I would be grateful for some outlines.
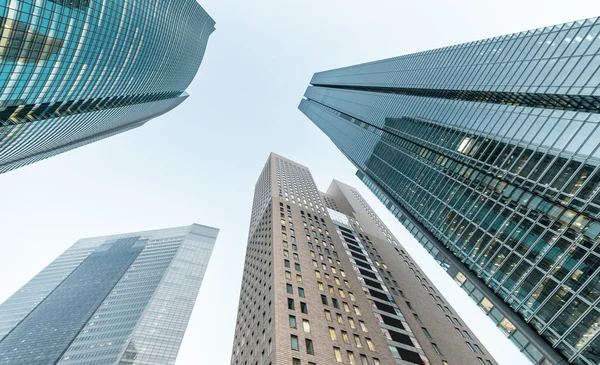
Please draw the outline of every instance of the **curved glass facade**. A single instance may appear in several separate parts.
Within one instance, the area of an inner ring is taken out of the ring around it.
[[[96,137],[127,126],[134,127],[175,107],[186,97],[185,90],[195,76],[203,57],[210,34],[214,31],[214,22],[195,0],[98,0],[12,0],[0,4],[0,173],[60,152],[63,146],[84,140],[90,141]]]
[[[600,246],[600,168],[600,20],[588,19],[315,74],[299,108],[357,165],[362,179],[462,285],[475,281],[491,294],[485,295],[471,284],[464,288],[534,363],[567,363],[592,365],[600,362]],[[471,275],[470,282],[441,255],[440,248],[448,255],[454,255]],[[494,312],[495,308],[504,307],[502,316]]]

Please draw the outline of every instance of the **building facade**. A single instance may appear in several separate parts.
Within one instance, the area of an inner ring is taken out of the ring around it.
[[[314,74],[300,108],[358,168],[357,174],[532,362],[538,364],[561,364],[594,365],[600,363],[600,292],[599,257],[600,171],[600,20],[593,18]]]
[[[334,181],[326,194],[319,192],[307,167],[271,153],[256,185],[231,361],[231,365],[259,364],[264,365],[326,365],[339,363],[357,365],[419,364],[424,365],[490,365],[496,363],[483,346],[380,221],[368,205],[360,206],[356,204],[361,195],[354,197],[355,189]]]
[[[13,0],[0,2],[0,173],[8,171],[104,138],[135,128],[179,105],[187,96],[185,90],[194,77],[201,63],[210,34],[214,31],[214,22],[195,0],[114,0],[100,1],[78,0]]]
[[[42,365],[55,364],[76,365],[104,364],[108,365],[147,364],[161,365],[174,363],[217,236],[218,229],[194,224],[189,226],[84,239],[78,241],[0,306],[0,363],[8,365]]]

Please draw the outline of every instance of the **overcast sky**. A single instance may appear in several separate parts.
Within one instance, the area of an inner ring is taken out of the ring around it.
[[[198,75],[188,90],[191,97],[177,109],[148,123],[143,127],[0,176],[2,245],[0,249],[0,303],[8,297],[79,238],[199,223],[221,228],[220,234],[178,360],[177,365],[206,364],[229,364],[254,185],[269,153],[273,151],[309,167],[320,189],[325,191],[333,178],[355,185],[456,309],[501,365],[527,364],[525,359],[437,265],[354,175],[355,169],[324,135],[296,108],[314,72],[600,15],[600,0],[514,0],[492,1],[472,0],[366,1],[344,0],[199,0],[217,23]]]

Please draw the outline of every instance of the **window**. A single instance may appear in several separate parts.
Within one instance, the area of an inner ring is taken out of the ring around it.
[[[350,308],[348,304],[349,303],[343,302],[343,307],[345,312],[349,313],[350,312]]]
[[[515,331],[516,327],[506,318],[504,318],[500,323],[501,329],[505,332],[509,334],[513,333]]]
[[[433,343],[431,343],[432,346],[438,355],[442,355],[441,351],[438,347],[437,344]]]
[[[494,307],[494,306],[485,296],[478,305],[487,313],[489,313]]]
[[[291,274],[291,272],[287,271],[285,271],[285,276],[286,280],[290,280],[292,279]]]
[[[336,347],[333,348],[334,352],[334,355],[336,359],[337,362],[342,363],[343,361],[340,349]]]
[[[461,322],[456,318],[453,318],[455,324],[459,326],[462,326]]]
[[[337,340],[337,338],[336,333],[334,328],[330,327],[329,328],[329,332],[331,340]]]
[[[444,308],[439,304],[437,304],[438,309],[442,312],[445,312]]]
[[[474,344],[474,346],[477,352],[481,354],[485,355],[485,354],[477,344]]]
[[[292,365],[301,365],[301,360],[296,358],[293,358],[292,361]]]
[[[364,332],[368,332],[368,330],[364,322],[363,321],[359,321],[359,325],[360,325],[362,331]]]
[[[324,286],[322,282],[318,282],[318,287],[320,291],[324,291]]]
[[[302,276],[298,274],[296,275],[296,279],[298,283],[302,283]]]
[[[302,322],[303,322],[303,326],[304,332],[309,333],[311,332],[310,324],[309,320],[303,319]]]
[[[311,339],[305,339],[306,350],[308,354],[313,355],[314,355],[314,350],[313,343]]]
[[[409,309],[414,310],[410,302],[406,301],[406,303]]]
[[[352,301],[356,301],[356,299],[353,293],[351,292],[349,292],[348,295],[351,300]]]
[[[342,339],[345,344],[349,344],[349,337],[346,331],[341,331],[342,337]]]
[[[361,348],[363,347],[359,336],[357,335],[352,336],[354,337],[354,341],[357,348]]]
[[[480,364],[482,365],[486,365],[482,358],[479,357],[477,358]]]
[[[347,354],[350,365],[356,365],[356,362],[353,352],[349,351],[347,351]]]
[[[361,312],[359,308],[356,306],[354,306],[354,310],[355,314],[361,316]]]
[[[366,356],[361,354],[360,356],[361,360],[361,365],[369,365],[368,360]]]
[[[315,274],[316,278],[320,279],[321,277],[321,273],[319,271],[315,270]]]
[[[289,256],[289,251],[287,250],[283,250],[284,257],[288,258]]]
[[[308,311],[306,303],[302,302],[300,302],[301,306],[301,312],[305,314],[308,314]]]
[[[303,298],[305,297],[305,293],[303,288],[299,287],[298,288],[298,295]]]
[[[332,303],[335,308],[338,309],[340,308],[338,300],[334,298],[332,298]]]
[[[465,337],[465,336],[462,331],[458,328],[455,328],[455,330],[461,337]]]
[[[446,311],[447,312],[452,315],[454,314],[450,309],[450,308],[446,306],[444,307]]]
[[[375,348],[373,342],[370,340],[372,339],[366,338],[367,347],[368,347],[370,351],[375,351]]]
[[[350,326],[352,329],[356,329],[355,322],[353,318],[352,317],[348,317],[348,321]]]
[[[337,320],[337,321],[339,324],[343,324],[343,318],[341,314],[336,314]]]
[[[296,317],[292,315],[289,315],[289,324],[290,328],[295,328],[293,329],[297,328],[296,321]]]
[[[472,340],[472,338],[468,332],[467,331],[463,331],[465,336],[463,337],[466,337]]]
[[[293,294],[293,288],[291,284],[286,284],[286,290],[288,294]]]
[[[338,292],[341,298],[346,298],[344,291],[342,289],[338,289]]]
[[[328,305],[328,300],[326,296],[325,295],[321,295],[321,298],[322,304],[327,305]]]
[[[447,315],[445,316],[447,320],[451,323],[453,323],[452,318],[449,316]]]
[[[378,359],[374,358],[373,361],[374,361],[374,365],[381,365],[380,361]]]
[[[426,328],[423,327],[422,329],[426,336],[430,339],[432,339],[432,336],[431,335]]]
[[[467,347],[473,352],[477,352],[476,351],[471,344],[472,343],[466,342]]]
[[[295,270],[299,272],[301,271],[301,269],[300,264],[296,263],[294,264],[295,266]]]
[[[325,317],[327,321],[332,321],[331,312],[327,310],[325,310],[324,313],[325,313]]]
[[[291,335],[291,349],[295,351],[299,351],[299,346],[298,337],[294,335]]]
[[[316,260],[312,260],[313,265],[314,267],[318,267],[318,264]]]
[[[418,315],[416,314],[414,314],[415,319],[418,323],[422,323],[422,321]]]

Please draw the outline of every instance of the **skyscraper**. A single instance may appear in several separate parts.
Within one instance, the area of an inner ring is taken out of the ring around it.
[[[195,75],[201,63],[210,34],[214,31],[214,22],[195,0],[151,0],[143,1],[121,0],[94,1],[84,0],[60,0],[38,1],[15,0],[0,2],[0,173],[5,172],[137,127],[179,105],[187,96],[185,90]]]
[[[495,363],[487,351],[357,192],[347,185],[334,181],[326,194],[319,192],[307,167],[271,153],[256,185],[231,361],[231,365],[259,364],[264,365],[328,365],[338,363],[357,365],[422,364],[464,364],[490,365]]]
[[[594,18],[314,74],[300,108],[358,168],[358,175],[528,358],[537,364],[600,364],[600,282],[599,269],[600,157],[600,20]]]
[[[0,306],[0,363],[4,365],[93,364],[117,365],[136,364],[174,364],[193,307],[219,230],[213,228],[194,224],[188,226],[83,239],[78,241]]]

